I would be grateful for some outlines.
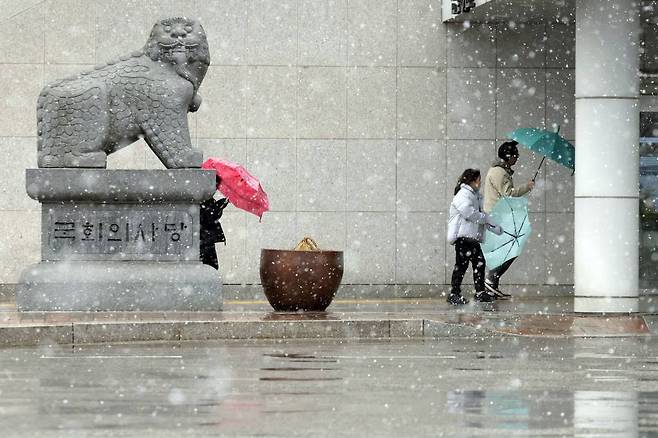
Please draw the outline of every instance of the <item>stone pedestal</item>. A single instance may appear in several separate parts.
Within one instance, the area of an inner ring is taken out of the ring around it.
[[[213,195],[215,188],[215,172],[196,169],[161,170],[49,169],[27,169],[26,181],[28,195],[42,204],[42,261],[27,268],[23,273],[17,287],[17,306],[20,311],[88,310],[109,311],[175,311],[215,311],[223,309],[220,274],[199,261],[199,204]]]

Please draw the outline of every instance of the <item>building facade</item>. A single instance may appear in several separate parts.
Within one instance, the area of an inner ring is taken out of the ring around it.
[[[478,8],[494,8],[496,0],[480,4],[468,15],[444,17],[441,0],[253,0],[113,1],[89,0],[0,1],[8,42],[0,60],[0,84],[5,93],[0,111],[0,168],[4,177],[0,221],[6,230],[0,242],[0,282],[11,288],[23,267],[39,259],[39,205],[25,195],[24,169],[36,166],[36,98],[44,84],[142,47],[156,18],[185,15],[199,17],[209,38],[212,64],[200,91],[204,101],[199,112],[190,116],[193,141],[208,156],[218,156],[244,163],[262,180],[273,209],[259,220],[229,207],[223,220],[228,245],[218,247],[227,296],[256,297],[260,248],[292,248],[303,236],[312,236],[323,248],[345,250],[344,296],[436,296],[449,281],[454,255],[445,238],[447,213],[456,179],[466,166],[487,170],[507,133],[518,127],[558,128],[568,140],[576,141],[576,15],[574,2],[515,1],[517,12],[556,2],[562,6],[530,14],[504,12],[478,18]],[[574,289],[574,175],[553,163],[544,164],[530,198],[533,234],[524,255],[504,279],[518,293],[567,293]],[[109,168],[161,168],[160,162],[142,141],[109,156]],[[514,181],[524,182],[532,178],[541,158],[522,149]],[[655,287],[653,251],[641,263],[646,287]],[[647,19],[641,41],[655,38],[656,23]],[[655,105],[650,88],[638,101],[647,108]],[[645,72],[655,67],[655,59],[645,54],[642,59]]]

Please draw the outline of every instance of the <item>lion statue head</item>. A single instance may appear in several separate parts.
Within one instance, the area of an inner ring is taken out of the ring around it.
[[[175,17],[161,20],[154,25],[144,49],[144,53],[154,61],[159,61],[172,64],[178,73],[193,84],[196,91],[200,85],[210,63],[210,56],[207,38],[204,30],[198,20],[182,17]]]

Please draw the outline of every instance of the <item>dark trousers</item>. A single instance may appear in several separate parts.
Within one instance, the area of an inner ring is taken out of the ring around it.
[[[200,248],[200,256],[202,263],[210,266],[218,270],[219,267],[217,254],[214,242],[207,242],[201,241]]]
[[[499,286],[500,279],[502,276],[509,268],[516,259],[516,257],[507,261],[498,267],[493,269],[489,270],[486,276],[487,280],[491,283],[493,287],[497,289]]]
[[[470,239],[460,238],[455,241],[456,260],[452,275],[451,286],[451,293],[457,294],[461,294],[461,284],[470,261],[472,265],[474,281],[476,292],[484,291],[484,275],[486,267],[486,263],[479,243]]]

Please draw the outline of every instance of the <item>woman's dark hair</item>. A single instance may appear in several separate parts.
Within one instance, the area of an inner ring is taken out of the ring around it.
[[[459,178],[456,186],[454,192],[455,196],[458,193],[461,187],[461,184],[469,184],[475,181],[479,178],[481,174],[479,169],[475,169],[467,168],[462,174]]]

